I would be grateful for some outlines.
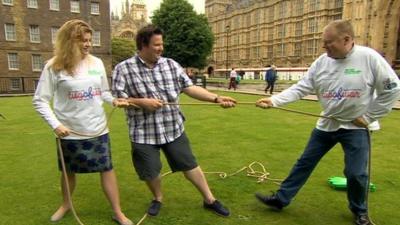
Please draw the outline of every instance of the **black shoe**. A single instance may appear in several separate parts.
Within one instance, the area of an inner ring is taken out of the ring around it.
[[[282,202],[280,201],[276,195],[277,194],[273,194],[269,196],[267,195],[263,195],[259,193],[256,193],[255,196],[257,199],[266,205],[278,210],[282,210],[282,209],[284,206]]]
[[[152,201],[147,211],[147,214],[151,216],[157,216],[161,208],[162,204],[162,203],[156,200],[152,200]]]
[[[218,200],[215,200],[213,203],[209,204],[208,204],[205,202],[203,202],[203,206],[204,208],[212,211],[218,215],[222,216],[227,217],[231,214],[230,213],[229,209],[225,208]]]
[[[370,220],[367,214],[364,214],[360,215],[355,215],[355,224],[358,225],[373,225],[373,224]]]

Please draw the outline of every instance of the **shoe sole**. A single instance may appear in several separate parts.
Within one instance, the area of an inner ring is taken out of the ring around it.
[[[211,209],[203,207],[204,209],[213,213],[216,215],[217,215],[224,218],[230,217],[230,214],[226,216],[218,213],[215,211]]]
[[[262,199],[256,195],[255,194],[256,199],[260,202],[272,209],[276,211],[282,211],[283,207],[280,207],[282,208],[276,206],[265,203],[263,199]]]

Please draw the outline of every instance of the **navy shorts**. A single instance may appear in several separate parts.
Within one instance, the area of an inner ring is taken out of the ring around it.
[[[195,158],[192,152],[189,141],[185,133],[183,133],[180,137],[169,143],[159,145],[141,144],[132,142],[132,161],[135,169],[138,175],[141,180],[151,180],[159,176],[162,166],[160,158],[160,148],[164,153],[172,172],[181,171],[187,171],[195,168],[198,166]]]

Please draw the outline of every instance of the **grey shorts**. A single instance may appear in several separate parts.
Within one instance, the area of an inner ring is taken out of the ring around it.
[[[192,153],[189,141],[185,133],[183,133],[180,137],[169,143],[159,145],[141,144],[132,142],[132,161],[135,169],[138,175],[141,180],[151,180],[155,178],[160,174],[162,166],[160,158],[160,149],[163,150],[165,156],[172,171],[172,172],[181,171],[187,171],[196,168],[198,165],[194,156]]]

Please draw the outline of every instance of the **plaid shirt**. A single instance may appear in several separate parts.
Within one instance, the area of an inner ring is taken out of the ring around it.
[[[179,102],[179,96],[183,89],[193,85],[191,80],[184,72],[182,68],[178,63],[171,59],[161,57],[152,69],[148,68],[142,59],[137,54],[135,56],[120,63],[116,66],[113,73],[112,88],[114,96],[126,98],[128,97],[139,98],[150,98],[159,99],[168,102]],[[183,133],[184,129],[183,123],[185,119],[178,105],[167,105],[153,112],[148,112],[141,109],[129,108],[125,110],[127,117],[131,141],[136,143],[145,144],[153,144],[155,145],[168,143],[173,141]]]

